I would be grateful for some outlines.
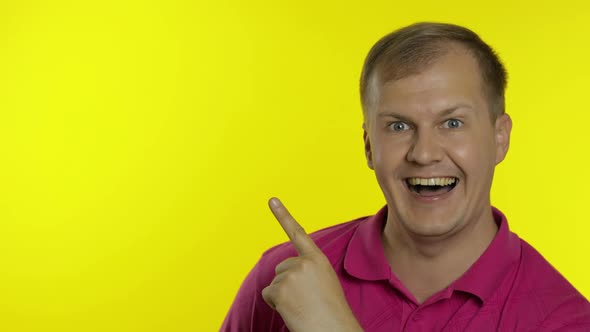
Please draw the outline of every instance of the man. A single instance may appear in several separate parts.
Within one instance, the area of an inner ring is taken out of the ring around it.
[[[495,166],[503,160],[509,148],[511,119],[504,111],[505,69],[491,48],[469,29],[450,24],[420,23],[403,28],[384,37],[370,50],[364,65],[361,80],[361,99],[363,107],[365,152],[368,165],[374,172],[388,204],[375,215],[347,222],[307,235],[277,198],[269,201],[270,208],[291,240],[267,251],[245,280],[222,326],[221,331],[391,331],[590,331],[590,303],[534,249],[510,230],[504,214],[490,205],[490,192]]]

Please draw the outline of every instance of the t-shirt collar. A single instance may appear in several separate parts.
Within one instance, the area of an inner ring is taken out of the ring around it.
[[[471,293],[484,302],[495,292],[507,271],[520,257],[520,240],[515,234],[510,232],[506,217],[497,209],[492,207],[493,218],[499,227],[496,235],[488,247],[476,262],[461,277],[451,284],[450,289]],[[385,256],[381,240],[381,235],[387,215],[387,206],[383,206],[374,216],[369,217],[359,225],[352,237],[346,250],[344,261],[344,268],[348,274],[360,279],[369,281],[384,280],[390,280],[392,272]]]
[[[363,280],[387,280],[391,275],[391,270],[384,253],[381,240],[381,235],[385,221],[387,217],[387,206],[385,206],[374,215],[370,217],[359,225],[352,237],[346,250],[344,261],[344,269],[351,275]]]
[[[502,281],[511,267],[519,261],[521,253],[520,240],[516,234],[510,232],[507,220],[503,213],[492,206],[492,211],[494,219],[498,227],[498,232],[488,247],[476,262],[458,279],[451,286],[453,289],[467,292],[478,296],[482,302],[488,300],[493,293],[496,292]]]

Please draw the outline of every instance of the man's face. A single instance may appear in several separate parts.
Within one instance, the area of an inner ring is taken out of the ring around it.
[[[446,237],[457,232],[470,223],[475,223],[491,213],[489,196],[495,165],[502,161],[507,151],[512,121],[505,113],[492,123],[489,113],[489,103],[483,91],[479,67],[475,59],[463,47],[452,45],[448,52],[420,73],[380,85],[373,85],[374,102],[365,120],[365,144],[368,163],[374,171],[390,208],[388,218],[413,235]]]

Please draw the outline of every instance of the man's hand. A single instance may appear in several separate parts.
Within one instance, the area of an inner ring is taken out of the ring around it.
[[[280,314],[283,320],[291,332],[334,331],[362,331],[347,302],[337,276],[329,261],[323,253],[277,198],[270,198],[269,207],[289,238],[299,255],[295,257],[289,257],[275,267],[276,275],[270,285],[263,289],[262,294],[265,301]]]

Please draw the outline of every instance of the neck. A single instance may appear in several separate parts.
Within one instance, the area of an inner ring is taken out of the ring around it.
[[[393,220],[390,212],[382,235],[382,239],[385,255],[393,271],[396,275],[420,303],[431,295],[443,289],[464,274],[483,253],[494,238],[498,229],[490,209],[486,209],[476,220],[468,222],[461,228],[447,234],[436,237],[429,236],[425,237],[410,233]]]

